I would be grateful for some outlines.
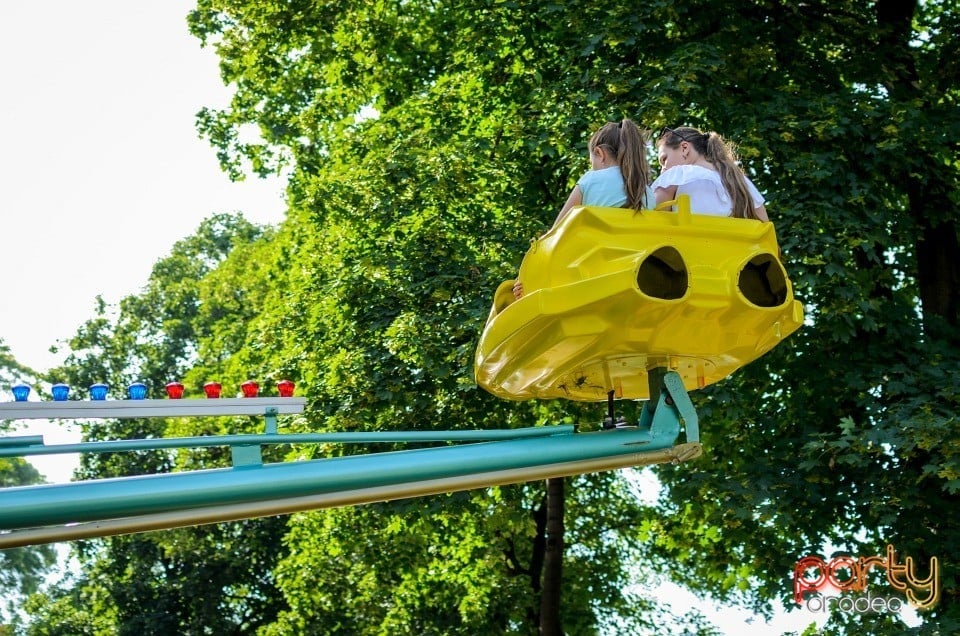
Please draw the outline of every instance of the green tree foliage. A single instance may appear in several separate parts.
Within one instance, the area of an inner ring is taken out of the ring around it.
[[[15,608],[22,597],[36,592],[55,559],[55,551],[49,546],[0,550],[0,617],[0,634],[4,633],[4,621],[9,620],[16,624]],[[11,353],[9,348],[0,338],[0,393],[8,397],[12,386],[24,382],[29,383],[37,375],[34,371],[18,362]],[[43,476],[29,463],[21,458],[0,458],[0,487],[19,486],[43,483]],[[0,421],[0,434],[15,432],[11,422]]]
[[[957,190],[957,11],[947,3],[906,4],[886,2],[808,7],[779,2],[726,3],[562,4],[484,3],[457,5],[375,3],[312,16],[305,7],[255,9],[243,3],[202,4],[194,22],[200,34],[218,40],[226,79],[237,84],[237,97],[227,112],[206,114],[204,129],[232,162],[264,157],[222,135],[246,123],[258,124],[268,147],[281,147],[301,169],[294,183],[298,206],[333,240],[359,243],[365,234],[381,237],[376,249],[323,269],[350,271],[359,286],[338,282],[336,292],[360,288],[377,295],[389,272],[406,272],[388,260],[396,231],[435,213],[457,231],[451,239],[442,230],[437,277],[449,261],[478,264],[486,290],[512,271],[517,242],[543,223],[577,171],[573,150],[596,122],[627,113],[650,125],[687,123],[718,130],[740,142],[745,166],[767,190],[799,296],[807,303],[811,325],[774,353],[699,397],[710,454],[697,467],[663,471],[668,488],[662,505],[649,513],[646,556],[695,589],[742,600],[762,611],[770,599],[789,597],[791,567],[799,556],[828,547],[856,553],[879,553],[889,540],[920,562],[956,552],[950,534],[955,461],[951,433],[955,430],[958,308]],[[377,346],[370,337],[387,320],[394,334],[419,316],[431,323],[430,339],[446,336],[429,297],[407,315],[399,307],[354,316],[359,349]],[[438,253],[429,235],[408,234],[395,263],[414,253],[421,268]],[[954,574],[946,570],[943,604],[925,618],[950,627]],[[356,370],[371,368],[352,345],[341,353]],[[355,118],[368,105],[380,112],[375,122]],[[358,311],[352,297],[336,295],[337,305]],[[438,343],[441,354],[456,350],[457,341]],[[425,366],[432,382],[446,374]],[[420,356],[431,349],[419,341],[413,351]],[[470,240],[484,246],[470,256]],[[365,387],[382,387],[375,375]]]
[[[289,217],[273,236],[241,245],[216,267],[164,279],[197,290],[181,336],[173,337],[180,309],[157,313],[169,324],[142,322],[129,329],[104,315],[74,347],[109,347],[110,368],[97,368],[101,354],[76,357],[63,372],[78,380],[109,376],[122,382],[148,372],[155,383],[181,370],[195,392],[205,378],[292,377],[309,400],[308,414],[288,424],[294,431],[503,427],[565,421],[589,425],[601,415],[591,406],[555,403],[506,404],[482,393],[472,382],[472,354],[495,284],[513,275],[528,241],[549,223],[576,177],[585,169],[585,139],[602,122],[628,115],[650,128],[691,123],[739,141],[744,166],[765,192],[798,297],[807,305],[808,325],[771,353],[714,387],[696,393],[706,455],[694,464],[657,469],[665,490],[655,506],[642,507],[615,474],[567,481],[561,623],[568,633],[594,634],[607,625],[637,630],[667,623],[707,632],[700,620],[655,617],[625,589],[633,575],[654,571],[696,591],[765,612],[792,604],[792,566],[807,553],[881,554],[887,542],[925,568],[933,555],[942,559],[942,603],[922,615],[923,631],[957,632],[957,483],[960,251],[957,246],[960,16],[951,2],[644,2],[382,2],[328,3],[202,0],[189,18],[192,31],[221,55],[223,78],[236,90],[229,108],[201,112],[199,123],[231,175],[291,169]],[[255,589],[271,603],[256,626],[229,615],[217,628],[270,633],[534,633],[538,624],[546,532],[542,483],[359,508],[294,515],[287,524],[257,526],[250,554],[269,581]],[[73,593],[103,597],[118,625],[147,631],[133,614],[135,584],[169,591],[167,608],[194,591],[185,575],[179,586],[148,579],[165,555],[192,576],[167,534],[112,540],[89,549],[90,572],[111,571],[110,585],[89,576]],[[904,628],[895,618],[836,615],[827,630],[838,633],[897,633]],[[153,469],[218,465],[223,456],[164,457]],[[235,545],[209,528],[178,531],[197,545]],[[126,474],[132,464],[86,463],[90,475]],[[194,604],[175,623],[183,631],[192,630],[206,608]],[[160,435],[186,426],[216,433],[223,423],[193,422],[147,430]],[[289,457],[356,452],[338,448],[289,449]],[[227,568],[205,551],[189,555],[193,563]],[[97,438],[126,432],[112,422],[87,434]],[[61,607],[54,598],[47,606],[51,622]]]
[[[145,380],[153,397],[162,397],[167,381],[182,380],[190,397],[199,395],[206,380],[220,380],[226,392],[238,393],[244,370],[232,367],[236,351],[244,346],[251,317],[261,312],[270,286],[267,255],[274,231],[256,227],[237,215],[216,215],[203,222],[194,234],[176,243],[170,255],[157,262],[142,293],[123,299],[117,309],[100,304],[98,315],[82,326],[69,344],[71,352],[63,367],[49,371],[49,379],[79,386],[105,381],[118,392],[135,380]],[[251,633],[274,618],[281,604],[271,576],[284,528],[284,521],[275,518],[78,543],[82,574],[77,582],[33,596],[29,605],[35,617],[30,634],[108,633],[147,634],[192,633]],[[256,418],[175,418],[86,422],[81,425],[85,439],[178,436],[263,431]],[[229,462],[229,453],[218,448],[205,453],[189,454],[146,452],[84,456],[78,474],[86,478],[165,472],[175,469],[222,466]]]
[[[470,378],[477,330],[489,307],[488,290],[514,269],[527,238],[542,228],[542,220],[518,202],[542,200],[544,193],[566,188],[566,172],[544,151],[543,176],[527,184],[510,176],[529,168],[530,152],[539,153],[550,131],[531,137],[526,124],[546,109],[517,102],[516,95],[528,93],[529,69],[515,59],[520,44],[534,32],[518,26],[500,34],[504,16],[494,9],[474,20],[466,15],[412,5],[413,17],[393,15],[391,7],[353,7],[333,21],[333,40],[352,51],[377,46],[368,59],[356,54],[364,73],[342,77],[346,89],[328,97],[320,90],[316,103],[296,103],[291,110],[325,107],[343,119],[332,138],[310,129],[311,145],[291,148],[298,167],[293,189],[296,205],[286,226],[295,225],[295,267],[305,273],[307,282],[294,286],[289,304],[279,307],[296,337],[292,353],[304,361],[302,383],[313,401],[311,423],[336,430],[501,427],[561,417],[556,404],[540,413],[535,405],[507,406],[477,391]],[[508,516],[494,516],[481,526],[485,558],[477,558],[439,516],[431,516],[415,527],[433,546],[452,541],[462,567],[438,571],[435,580],[424,576],[426,554],[390,559],[375,551],[376,563],[358,556],[347,559],[352,574],[337,581],[366,580],[384,567],[420,585],[416,597],[377,590],[376,612],[362,593],[339,593],[334,617],[320,614],[297,594],[301,572],[327,571],[330,558],[322,550],[292,547],[293,576],[280,581],[293,606],[288,617],[323,630],[344,622],[363,634],[429,625],[448,633],[538,629],[542,575],[546,570],[547,524],[535,525],[545,495],[537,485],[522,507]],[[263,68],[272,77],[298,76],[302,83],[342,71],[339,53],[314,47],[291,54],[282,23],[289,18],[309,31],[326,28],[325,17],[256,10],[243,14],[248,26],[224,36],[223,47],[266,56],[264,60],[236,72],[239,93],[262,90]],[[567,568],[563,623],[593,629],[603,613],[615,609],[638,625],[650,620],[638,612],[626,611],[625,549]],[[419,61],[404,40],[414,36],[427,43],[432,35],[466,26],[469,46],[442,46]],[[368,533],[382,535],[381,527],[410,523],[385,517],[390,509],[358,512]],[[482,623],[470,606],[491,593],[495,588],[506,611],[491,612]],[[450,57],[449,70],[435,79],[416,76],[408,65],[432,67]],[[309,526],[320,546],[342,544],[321,524]],[[290,112],[281,128],[303,137],[302,113]],[[457,526],[472,528],[477,510],[456,505]],[[595,549],[583,534],[573,531],[566,543],[590,554]],[[365,91],[382,74],[387,102]],[[490,38],[502,40],[503,59],[490,58]],[[425,32],[398,32],[396,23],[409,19]],[[582,482],[609,492],[610,475]],[[517,581],[513,585],[494,587],[489,565],[499,577]],[[446,596],[453,591],[470,603],[452,607]],[[364,118],[364,107],[376,109],[376,116]],[[522,17],[515,9],[507,12],[512,22]],[[397,60],[386,67],[373,58]],[[630,526],[622,524],[607,540]]]
[[[958,287],[957,208],[960,197],[956,135],[960,130],[955,32],[960,16],[950,4],[877,2],[830,7],[808,12],[786,4],[744,5],[727,19],[703,10],[674,16],[667,48],[712,50],[711,65],[688,76],[710,96],[686,95],[678,101],[692,121],[725,131],[740,139],[748,163],[771,194],[773,213],[799,296],[806,302],[811,325],[763,360],[698,397],[708,456],[690,470],[663,470],[669,494],[649,523],[650,550],[672,555],[685,582],[718,595],[742,598],[758,607],[776,597],[790,605],[792,567],[800,555],[829,551],[866,556],[883,553],[888,542],[926,568],[932,556],[941,558],[943,595],[940,606],[922,616],[928,628],[954,632],[960,615],[953,565],[957,551],[955,462],[958,404]],[[859,618],[834,616],[838,631],[898,634],[902,627],[869,614]],[[873,581],[875,594],[894,590],[880,577]]]

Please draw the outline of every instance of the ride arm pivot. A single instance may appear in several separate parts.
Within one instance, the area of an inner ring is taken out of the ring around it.
[[[688,443],[699,442],[699,434],[698,417],[680,375],[661,367],[648,370],[648,377],[651,399],[645,403],[640,416],[639,425],[641,430],[649,430],[653,435],[680,424],[685,430]]]

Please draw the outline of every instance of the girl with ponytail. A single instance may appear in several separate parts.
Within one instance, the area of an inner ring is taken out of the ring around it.
[[[690,196],[692,213],[768,221],[764,199],[752,182],[746,177],[738,164],[735,145],[714,132],[703,133],[693,127],[679,127],[675,129],[665,128],[658,141],[658,156],[663,172],[652,184],[657,204],[674,199],[682,193]]]
[[[581,177],[569,195],[556,220],[554,226],[568,214],[571,209],[578,206],[621,207],[636,210],[652,208],[654,199],[650,184],[650,170],[646,155],[644,135],[632,120],[624,119],[619,122],[608,122],[592,135],[588,143],[589,156],[592,169]]]
[[[555,227],[574,207],[587,206],[627,208],[634,210],[651,209],[654,204],[654,195],[650,185],[650,169],[645,150],[644,134],[632,120],[624,118],[619,122],[606,123],[592,135],[588,143],[588,148],[591,170],[582,176],[572,190],[554,222]],[[513,288],[514,296],[519,299],[523,293],[522,283],[517,280]]]

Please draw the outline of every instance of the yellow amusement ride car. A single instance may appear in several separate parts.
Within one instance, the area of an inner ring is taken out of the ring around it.
[[[681,196],[674,204],[677,212],[584,207],[575,209],[546,234],[533,242],[518,271],[525,293],[515,300],[512,280],[500,284],[476,352],[475,377],[480,386],[504,399],[561,398],[582,401],[658,398],[665,376],[674,378],[674,393],[698,389],[719,381],[770,350],[802,325],[803,313],[784,268],[772,222],[691,214],[688,196]]]

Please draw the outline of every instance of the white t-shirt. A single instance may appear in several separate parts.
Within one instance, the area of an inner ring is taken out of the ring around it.
[[[652,184],[653,189],[677,186],[676,198],[683,194],[689,195],[692,212],[697,214],[721,216],[729,216],[732,211],[732,202],[718,172],[698,165],[677,165],[663,172]],[[750,179],[745,176],[746,184],[755,208],[764,204],[765,200]]]
[[[613,166],[596,170],[591,170],[583,175],[578,182],[582,193],[582,205],[587,206],[610,207],[623,207],[626,203],[627,197],[623,178],[619,166]],[[643,208],[648,209],[652,208],[654,200],[652,188],[648,187],[645,197]]]

